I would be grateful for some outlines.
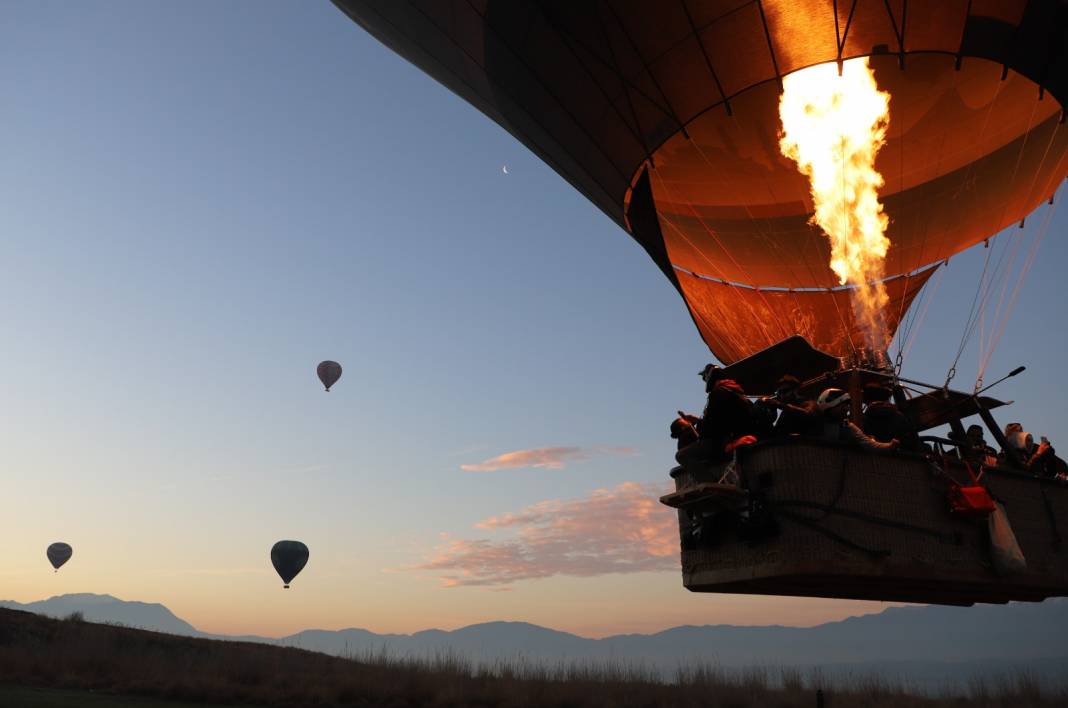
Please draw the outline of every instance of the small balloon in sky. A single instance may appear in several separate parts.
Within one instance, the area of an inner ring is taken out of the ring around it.
[[[317,373],[318,377],[323,384],[328,393],[331,387],[338,381],[342,373],[342,368],[340,364],[333,361],[327,360],[318,364],[317,369]]]
[[[282,540],[273,545],[270,554],[272,564],[283,581],[285,590],[289,588],[289,584],[292,580],[305,566],[309,558],[309,551],[306,545],[300,541],[288,540]]]
[[[69,560],[72,556],[72,548],[69,544],[60,542],[50,544],[46,551],[47,558],[55,570],[55,572]]]
[[[509,174],[508,170],[507,165],[503,165],[502,168],[502,172],[507,175],[508,174]]]

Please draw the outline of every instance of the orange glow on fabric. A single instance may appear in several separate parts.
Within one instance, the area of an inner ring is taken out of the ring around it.
[[[883,312],[889,300],[883,282],[885,257],[890,244],[885,232],[889,221],[877,196],[885,180],[875,168],[876,155],[885,142],[889,118],[889,94],[879,90],[867,58],[844,61],[840,77],[837,64],[821,64],[784,76],[779,108],[782,130],[779,150],[798,164],[799,170],[809,178],[814,207],[813,223],[819,226],[831,241],[830,266],[842,284],[853,285],[852,302],[857,322],[863,332],[869,354],[880,358],[890,342]]]

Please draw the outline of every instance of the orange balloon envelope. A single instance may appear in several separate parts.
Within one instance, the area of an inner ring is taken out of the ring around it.
[[[891,93],[889,131],[875,165],[886,181],[878,195],[890,220],[885,271],[889,301],[883,313],[891,335],[933,270],[949,257],[1018,222],[1052,195],[1068,171],[1068,130],[1061,111],[1068,95],[1068,11],[1058,0],[989,0],[969,2],[835,2],[831,0],[723,0],[625,3],[545,1],[422,2],[418,0],[334,0],[341,9],[373,35],[477,107],[528,146],[637,240],[682,296],[704,340],[719,360],[729,364],[796,333],[835,355],[847,355],[863,341],[849,302],[849,291],[830,270],[828,240],[810,221],[814,211],[807,178],[780,152],[778,103],[784,76],[810,66],[867,56],[880,88]]]

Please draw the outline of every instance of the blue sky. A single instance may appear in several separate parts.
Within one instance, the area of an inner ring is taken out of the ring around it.
[[[709,622],[806,624],[879,608],[873,603],[689,595],[681,587],[676,563],[658,561],[640,572],[519,580],[505,593],[481,587],[446,587],[425,565],[447,543],[508,533],[474,524],[551,500],[589,500],[594,490],[665,482],[673,450],[666,427],[677,408],[700,410],[703,396],[696,373],[710,358],[679,298],[642,248],[502,129],[372,39],[329,3],[22,2],[8,5],[0,39],[0,312],[7,334],[0,380],[0,471],[12,508],[0,518],[0,534],[17,542],[0,569],[8,598],[27,601],[62,592],[93,591],[164,603],[204,630],[276,633],[313,626],[403,631],[516,618],[592,635]],[[1009,416],[1033,432],[1068,441],[1063,422],[1065,211],[1056,212],[987,378],[1025,362],[1028,372],[997,392],[1018,402]],[[905,374],[941,383],[952,360],[985,254],[981,247],[952,259],[906,363]],[[473,472],[459,469],[508,451],[573,446],[587,452],[562,467]],[[285,597],[266,562],[267,549],[278,538],[302,538],[312,548],[312,561]],[[61,538],[75,546],[74,560],[58,576],[44,571],[43,548]],[[345,375],[329,395],[315,381],[315,364],[328,357],[344,364]],[[970,388],[978,356],[972,347],[962,357],[955,383]]]

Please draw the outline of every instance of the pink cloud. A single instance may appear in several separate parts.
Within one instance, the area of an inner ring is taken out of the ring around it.
[[[445,586],[505,586],[518,581],[559,575],[585,577],[607,574],[677,569],[679,545],[676,513],[659,504],[658,497],[666,491],[663,485],[628,482],[611,489],[599,489],[580,499],[543,501],[516,512],[488,518],[476,524],[476,528],[496,532],[511,532],[515,537],[497,540],[445,538],[432,557],[413,569],[439,572]]]
[[[595,455],[634,455],[634,449],[623,447],[599,447],[591,448],[567,447],[547,447],[508,452],[478,463],[461,464],[461,469],[465,471],[490,472],[505,469],[531,468],[562,469],[567,461],[575,461],[587,459]]]

